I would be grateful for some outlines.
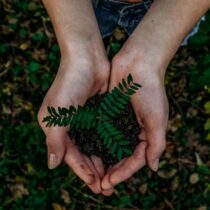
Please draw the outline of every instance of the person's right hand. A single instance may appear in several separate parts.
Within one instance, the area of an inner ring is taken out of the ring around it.
[[[91,46],[82,46],[81,49],[79,45],[74,49],[77,49],[65,54],[62,58],[60,66],[54,81],[47,93],[43,101],[38,114],[38,121],[46,136],[46,142],[48,150],[48,167],[51,169],[57,167],[63,159],[68,165],[89,187],[94,193],[101,193],[101,181],[104,175],[104,168],[101,159],[95,156],[88,157],[81,153],[75,144],[73,139],[68,136],[69,127],[45,127],[45,123],[42,122],[43,118],[48,115],[47,106],[62,107],[68,107],[72,105],[76,107],[79,105],[84,105],[88,98],[94,95],[98,92],[103,93],[107,91],[110,68],[109,61],[105,58],[105,53],[101,53]],[[113,190],[102,191],[104,195],[108,195],[112,193]]]

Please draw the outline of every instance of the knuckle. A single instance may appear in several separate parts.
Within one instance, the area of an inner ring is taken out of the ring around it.
[[[162,140],[157,142],[157,143],[152,146],[152,154],[155,156],[159,156],[165,151],[166,147],[166,141],[164,139],[160,139]]]
[[[88,173],[86,178],[84,178],[84,182],[88,185],[89,185],[89,186],[94,184],[95,180],[95,175],[93,173],[89,173],[89,175]]]

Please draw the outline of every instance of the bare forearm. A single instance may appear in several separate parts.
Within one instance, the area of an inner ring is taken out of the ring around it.
[[[130,43],[134,42],[137,49],[139,47],[142,54],[145,54],[146,58],[145,62],[152,63],[159,65],[161,69],[165,69],[177,50],[185,36],[210,7],[210,1],[208,0],[155,0],[148,12],[142,21],[131,36]]]
[[[65,49],[69,45],[76,43],[80,43],[84,40],[89,40],[94,39],[100,42],[100,34],[97,23],[92,6],[91,0],[43,0],[44,5],[47,10],[53,24],[57,39],[61,49]]]

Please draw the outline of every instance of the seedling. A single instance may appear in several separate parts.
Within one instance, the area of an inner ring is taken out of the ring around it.
[[[102,140],[104,145],[110,150],[112,155],[117,155],[118,160],[121,160],[124,155],[129,155],[133,152],[126,146],[130,143],[119,130],[117,130],[111,122],[111,119],[116,118],[126,107],[130,101],[130,97],[141,87],[141,85],[133,82],[132,74],[129,74],[126,81],[123,79],[118,85],[118,87],[114,87],[111,92],[107,94],[101,102],[99,108],[98,106],[92,107],[86,105],[82,106],[78,105],[77,109],[72,105],[68,107],[70,108],[60,107],[56,110],[53,106],[48,106],[48,111],[49,115],[43,118],[43,122],[47,122],[46,127],[57,126],[66,126],[70,125],[71,128],[82,129],[90,129],[94,128]]]

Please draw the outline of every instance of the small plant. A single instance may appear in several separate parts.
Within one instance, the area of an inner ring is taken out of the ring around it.
[[[103,140],[103,144],[110,149],[112,155],[117,154],[118,160],[122,159],[124,154],[129,155],[131,154],[131,150],[127,148],[129,141],[125,139],[123,134],[113,126],[110,120],[114,118],[122,112],[126,107],[130,101],[130,97],[141,87],[141,85],[133,82],[132,74],[129,74],[126,82],[124,78],[118,85],[118,87],[114,87],[111,92],[106,94],[104,98],[101,102],[99,107],[91,107],[86,105],[83,107],[79,105],[76,109],[73,105],[68,108],[62,107],[58,107],[58,111],[53,107],[48,107],[49,116],[44,117],[42,122],[47,122],[46,127],[55,126],[65,126],[70,125],[71,128],[82,129],[89,129],[94,128],[99,136]]]

